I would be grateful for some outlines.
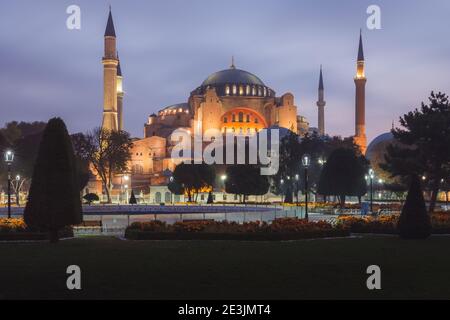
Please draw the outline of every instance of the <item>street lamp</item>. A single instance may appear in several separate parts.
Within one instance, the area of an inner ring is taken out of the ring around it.
[[[368,175],[365,176],[366,180],[368,180],[369,178],[370,184],[370,212],[373,213],[373,185],[374,173],[373,169],[369,169]]]
[[[302,164],[304,168],[304,172],[305,188],[305,218],[307,221],[309,217],[308,216],[308,168],[310,164],[310,156],[306,154],[302,156]]]
[[[128,185],[126,184],[125,183],[124,187],[126,191],[126,202],[127,204],[129,200],[128,195]]]
[[[14,155],[13,151],[9,150],[7,150],[4,155],[5,162],[7,163],[8,169],[8,219],[12,218],[11,217],[11,165],[14,159]]]
[[[20,206],[20,196],[21,182],[20,184],[21,177],[20,175],[16,175],[15,179],[16,181],[15,191],[16,193],[16,202],[17,206]]]
[[[226,175],[222,175],[221,178],[222,181],[224,181],[228,178],[227,177]]]

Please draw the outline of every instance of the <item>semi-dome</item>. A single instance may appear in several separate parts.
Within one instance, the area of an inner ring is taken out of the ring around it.
[[[253,74],[244,70],[233,68],[228,69],[216,72],[207,77],[207,78],[202,84],[202,86],[210,86],[230,84],[235,84],[254,85],[265,86],[265,85],[260,78]]]
[[[159,111],[159,115],[167,115],[179,113],[189,113],[190,107],[188,103],[179,103],[177,104],[171,105],[164,108]]]

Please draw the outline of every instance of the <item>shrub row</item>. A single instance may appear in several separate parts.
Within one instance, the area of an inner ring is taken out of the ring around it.
[[[188,221],[180,222],[170,225],[160,221],[140,222],[135,222],[126,229],[125,236],[127,239],[138,240],[255,240],[253,241],[262,240],[268,241],[273,240],[288,240],[331,237],[339,237],[348,236],[350,231],[340,226],[335,227],[328,223],[324,222],[309,222],[294,218],[283,218],[275,220],[270,224],[263,222],[248,222],[241,224],[235,222],[195,221]]]
[[[6,219],[2,218],[0,221],[0,241],[14,241],[25,240],[29,241],[34,240],[48,240],[49,236],[48,232],[40,230],[34,230],[27,227],[23,219]],[[59,230],[59,238],[66,238],[73,237],[73,231],[72,227],[67,227]]]
[[[398,234],[397,225],[399,217],[398,215],[383,215],[376,217],[368,216],[362,217],[343,215],[339,216],[337,225],[347,228],[353,233],[368,233],[391,234]],[[432,233],[437,234],[450,234],[450,213],[442,212],[436,212],[431,215]]]

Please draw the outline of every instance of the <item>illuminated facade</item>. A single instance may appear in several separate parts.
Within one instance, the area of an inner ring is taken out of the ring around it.
[[[175,166],[170,157],[174,144],[171,140],[171,134],[178,129],[183,129],[190,133],[199,132],[203,134],[210,129],[217,130],[224,134],[229,133],[250,136],[265,128],[278,128],[296,133],[301,136],[314,131],[325,136],[324,92],[322,68],[320,72],[318,98],[318,129],[308,127],[309,123],[304,116],[299,115],[293,93],[285,93],[279,96],[256,75],[235,67],[234,58],[229,68],[211,74],[196,88],[190,93],[185,102],[168,106],[149,116],[144,126],[144,139],[134,139],[129,167],[129,171],[122,174],[131,176],[131,185],[136,195],[146,191],[152,187],[166,186]],[[102,61],[104,68],[104,98],[102,127],[109,130],[124,130],[123,123],[124,107],[123,100],[124,96],[122,72],[116,45],[116,35],[111,12],[109,14],[104,40],[105,51]],[[354,80],[356,87],[355,141],[365,152],[366,145],[364,113],[365,105],[365,89],[364,58],[362,46],[362,38],[360,37],[356,76]]]

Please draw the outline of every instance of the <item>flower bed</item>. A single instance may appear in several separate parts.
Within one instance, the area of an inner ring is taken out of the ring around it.
[[[0,218],[0,241],[19,241],[24,240],[28,241],[35,240],[46,240],[49,238],[49,234],[46,232],[41,232],[34,230],[29,229],[23,220],[24,219],[8,219]],[[59,230],[59,237],[64,238],[73,237],[73,231],[71,227],[67,227]]]
[[[341,226],[335,227],[328,223],[324,222],[309,222],[294,218],[285,218],[275,220],[270,224],[263,222],[248,222],[241,224],[235,222],[195,221],[176,222],[172,226],[160,221],[140,222],[135,222],[126,229],[125,236],[127,239],[138,240],[255,240],[253,241],[262,240],[288,240],[331,237],[341,237],[349,235],[349,231]]]
[[[392,234],[397,234],[397,227],[398,215],[389,215],[374,217],[368,216],[362,217],[350,216],[346,215],[342,215],[338,217],[338,222],[337,224],[349,229],[353,233],[369,233]]]
[[[339,215],[337,225],[347,228],[353,233],[368,233],[391,234],[397,234],[397,224],[399,215],[382,215],[377,217],[367,216],[361,217],[357,216]],[[431,215],[432,233],[437,234],[450,234],[450,213],[442,212],[436,212]]]

